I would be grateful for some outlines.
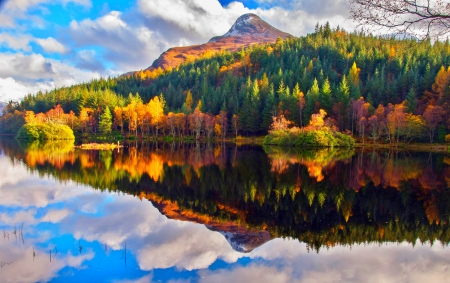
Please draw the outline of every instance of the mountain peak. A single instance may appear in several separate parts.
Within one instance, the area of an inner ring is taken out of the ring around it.
[[[164,69],[171,68],[175,68],[189,59],[200,58],[206,51],[215,53],[223,50],[227,50],[232,52],[251,45],[252,44],[275,43],[278,37],[285,38],[293,36],[275,28],[263,20],[257,15],[249,13],[239,17],[227,33],[221,36],[214,37],[207,43],[197,45],[171,48],[160,55],[147,70],[151,71],[159,68]]]
[[[239,17],[227,33],[222,36],[218,36],[211,38],[209,42],[216,42],[224,38],[233,37],[243,37],[248,36],[253,37],[270,38],[275,39],[279,37],[283,38],[292,36],[289,34],[281,31],[275,28],[263,20],[258,16],[252,13],[248,13],[243,15]]]

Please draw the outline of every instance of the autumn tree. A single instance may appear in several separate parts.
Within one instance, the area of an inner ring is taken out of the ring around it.
[[[273,122],[270,128],[271,131],[285,131],[289,129],[289,127],[292,123],[292,122],[288,120],[283,116],[285,115],[282,115],[278,116],[274,116],[273,118]]]
[[[197,141],[200,137],[203,127],[204,118],[204,114],[201,112],[199,107],[196,107],[193,113],[189,115],[188,114],[189,127],[195,137],[195,138]]]
[[[404,105],[402,104],[395,104],[394,107],[393,111],[390,111],[387,115],[387,125],[389,136],[390,143],[393,140],[397,142],[398,144],[400,136],[406,123],[406,116],[404,110]]]
[[[215,130],[215,125],[216,125],[214,116],[208,114],[204,114],[204,127],[206,136],[208,140],[212,137]]]
[[[443,118],[444,112],[442,107],[440,106],[428,105],[423,115],[424,118],[426,122],[426,125],[429,131],[430,143],[433,143],[433,139],[435,134],[435,131],[439,125],[443,120]]]
[[[381,128],[379,120],[377,116],[375,115],[373,115],[369,117],[367,122],[368,124],[368,129],[370,140],[371,138],[374,143],[380,138],[381,134]]]
[[[150,113],[151,119],[151,124],[154,128],[154,133],[157,137],[158,135],[158,131],[160,127],[160,124],[163,118],[164,112],[164,105],[163,100],[159,98],[161,97],[156,96],[152,99],[151,99],[147,105],[148,111]]]
[[[26,111],[24,119],[25,119],[25,123],[30,124],[36,123],[37,121],[34,111]]]
[[[178,136],[182,139],[186,130],[186,115],[183,113],[178,113],[176,114],[175,115],[176,127],[178,130]]]
[[[218,127],[220,127],[220,136],[223,138],[225,138],[227,131],[228,120],[226,112],[222,110],[217,116],[216,114],[215,120]]]
[[[176,134],[176,116],[173,112],[169,112],[167,115],[166,122],[170,135],[172,135],[172,138],[175,138]]]
[[[123,118],[123,108],[118,106],[117,105],[114,109],[114,124],[116,128],[119,127],[120,127],[121,132],[123,133],[124,127]]]

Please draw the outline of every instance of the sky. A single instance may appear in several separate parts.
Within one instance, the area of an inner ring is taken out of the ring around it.
[[[255,13],[275,27],[297,37],[312,32],[316,23],[330,22],[331,27],[339,26],[352,31],[356,26],[348,18],[349,7],[346,0],[241,0],[237,1],[223,0],[128,0],[116,1],[92,0],[0,0],[0,101],[18,100],[29,94],[84,82],[101,77],[114,77],[129,71],[145,69],[163,52],[171,47],[205,43],[212,37],[226,33],[239,16],[246,13]]]

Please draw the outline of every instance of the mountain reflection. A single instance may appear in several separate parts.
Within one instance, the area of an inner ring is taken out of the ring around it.
[[[57,179],[65,181],[70,180],[102,190],[117,191],[149,200],[161,213],[169,218],[205,224],[208,229],[221,232],[236,251],[248,252],[271,239],[281,237],[291,237],[307,244],[308,248],[318,251],[323,247],[366,243],[401,242],[406,241],[410,243],[439,241],[446,246],[450,240],[450,232],[448,226],[450,211],[450,158],[445,155],[390,151],[355,151],[332,149],[324,149],[312,151],[298,150],[283,150],[279,148],[238,147],[215,144],[172,144],[134,143],[118,151],[86,151],[72,148],[70,144],[34,144],[17,146],[13,140],[1,140],[0,150],[14,162],[20,161],[41,175],[50,174]]]

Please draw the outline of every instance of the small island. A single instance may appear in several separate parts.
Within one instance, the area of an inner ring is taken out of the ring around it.
[[[118,141],[116,145],[116,143],[90,143],[82,144],[78,146],[75,146],[75,148],[79,148],[85,150],[112,150],[118,148],[123,148],[123,145],[120,145]]]

